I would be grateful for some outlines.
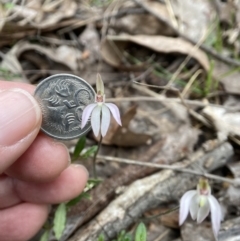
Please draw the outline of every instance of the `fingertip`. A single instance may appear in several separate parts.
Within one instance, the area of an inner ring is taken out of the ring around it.
[[[71,167],[77,169],[78,171],[82,171],[80,172],[85,174],[82,176],[85,177],[86,181],[87,179],[88,181],[89,173],[87,169],[84,165],[76,164],[72,164]]]
[[[15,144],[30,134],[34,130],[40,128],[41,120],[41,110],[38,104],[34,98],[27,91],[20,89],[13,89],[9,90],[1,91],[0,94],[0,145],[4,147],[10,146]]]
[[[49,182],[55,179],[68,167],[71,160],[67,147],[63,144],[49,137],[42,133],[40,133],[28,149],[11,167],[7,169],[5,173],[12,177],[25,181],[30,181],[40,183],[45,182]]]
[[[0,241],[8,241],[12,240],[17,241],[24,241],[28,240],[34,236],[40,229],[46,220],[48,216],[49,211],[49,207],[48,205],[28,203],[22,203],[13,207],[1,210],[0,211]]]
[[[0,166],[0,174],[15,161],[19,156],[23,154],[26,149],[30,146],[39,131],[41,123],[41,112],[40,108],[37,103],[31,95],[27,92],[23,90],[19,89],[13,89],[0,92],[0,151],[1,155]]]
[[[85,167],[78,165],[71,165],[63,171],[59,177],[52,181],[48,183],[32,183],[21,181],[15,178],[15,189],[18,195],[22,200],[30,202],[45,203],[49,203],[54,204],[64,202],[72,199],[79,195],[83,190],[86,184],[88,177],[88,173]]]

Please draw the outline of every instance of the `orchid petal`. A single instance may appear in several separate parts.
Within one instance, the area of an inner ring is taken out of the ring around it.
[[[192,198],[190,205],[190,214],[193,220],[196,220],[197,218],[197,214],[199,209],[198,200],[198,194],[195,194]]]
[[[102,96],[104,93],[104,85],[100,74],[97,74],[96,87],[97,93],[99,93],[100,92]]]
[[[100,119],[101,111],[102,107],[98,105],[93,109],[91,117],[91,125],[95,136],[97,137],[99,135],[100,125]]]
[[[183,223],[186,219],[188,214],[191,201],[193,197],[197,192],[196,190],[189,190],[191,191],[187,191],[182,197],[180,201],[180,208],[179,221],[179,225],[182,225]]]
[[[206,196],[202,196],[199,198],[203,199],[200,201],[204,203],[202,204],[204,205],[200,206],[197,217],[197,223],[201,223],[208,215],[210,211],[209,203],[207,198],[209,197]]]
[[[222,212],[221,207],[219,203],[215,197],[211,195],[208,198],[209,203],[211,212],[211,219],[213,232],[216,239],[220,228],[220,225],[222,217]]]
[[[84,127],[88,121],[89,118],[93,110],[96,106],[97,104],[95,103],[94,103],[87,105],[84,109],[82,115],[82,116],[81,128],[85,128]]]
[[[101,135],[104,137],[106,134],[110,124],[110,121],[111,117],[110,112],[108,108],[108,107],[103,104],[102,107],[102,111],[101,126]]]
[[[115,104],[109,103],[105,103],[105,104],[110,110],[114,118],[119,125],[122,126],[120,115],[119,109],[118,108]]]

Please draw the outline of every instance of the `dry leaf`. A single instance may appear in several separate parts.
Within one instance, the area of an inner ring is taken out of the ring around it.
[[[205,221],[200,224],[202,225],[198,225],[196,222],[192,221],[190,222],[185,222],[181,227],[181,232],[182,240],[185,241],[215,241],[215,240],[210,223]]]
[[[230,163],[227,165],[230,170],[235,178],[240,178],[240,162],[233,162],[231,163]]]
[[[65,18],[68,18],[74,16],[77,10],[77,4],[76,2],[72,0],[52,1],[47,1],[43,4],[38,0],[34,1],[29,1],[29,3],[22,5],[15,5],[12,10],[13,14],[17,13],[16,14],[22,19],[17,23],[22,26],[29,24],[34,27],[42,29],[50,27],[56,24],[60,21]]]
[[[5,8],[4,10],[4,5],[0,3],[0,31],[1,31],[5,23],[5,20],[7,16],[6,17],[7,14]]]
[[[227,191],[228,201],[229,202],[228,204],[236,206],[239,206],[240,204],[240,188],[236,186],[230,185],[229,186]],[[234,177],[236,181],[240,181],[240,165],[239,161],[237,162],[230,163],[227,165]]]
[[[174,0],[170,0],[173,11],[177,20],[178,28],[184,35],[196,41],[199,41],[202,37],[208,30],[211,25],[215,19],[216,15],[216,11],[211,1],[207,0],[184,0],[178,1]]]
[[[235,13],[236,15],[237,8],[234,7],[232,2],[228,1],[230,2],[224,2],[220,1],[219,4],[220,15],[220,19],[221,21],[229,24],[230,25],[234,24],[233,23],[233,17]]]
[[[119,127],[114,134],[111,140],[112,144],[125,147],[132,147],[142,145],[151,144],[152,140],[151,136],[146,134],[136,133],[132,132],[129,128],[128,129],[130,121],[133,119],[137,112],[137,106],[134,106],[128,110],[122,118],[122,127]]]
[[[88,58],[85,58],[86,62],[88,65],[93,64],[98,60],[99,60],[99,54],[100,38],[98,33],[94,25],[93,24],[89,24],[79,37],[79,39],[80,43],[84,46],[84,50],[88,52]]]
[[[147,240],[150,241],[176,241],[174,238],[176,237],[175,230],[173,229],[167,228],[166,226],[162,225],[157,222],[150,222],[147,227]]]
[[[77,70],[79,65],[78,66],[78,61],[80,60],[82,55],[80,51],[78,49],[65,45],[61,45],[63,46],[59,46],[56,50],[54,55],[55,55],[55,57],[54,59],[51,53],[51,57],[55,62],[59,62],[66,65],[67,66],[72,70]],[[48,53],[49,51],[51,49],[48,49]]]
[[[173,30],[160,21],[155,17],[151,15],[147,14],[139,14],[135,15],[128,15],[121,18],[117,21],[113,22],[115,23],[111,25],[110,26],[116,30],[118,30],[122,33],[124,32],[133,35],[143,35],[141,34],[148,35],[156,35],[173,36],[174,34]],[[159,5],[164,8],[166,8],[164,4],[156,3]]]
[[[120,126],[114,121],[111,122],[110,128],[107,134],[103,139],[102,143],[108,145],[115,145],[123,147],[133,147],[141,145],[151,144],[152,140],[151,136],[146,134],[140,134],[132,132],[128,127],[130,122],[134,117],[136,114],[137,107],[133,105],[122,117],[122,127]]]
[[[23,70],[20,63],[18,58],[22,54],[27,51],[35,51],[57,63],[60,63],[66,66],[73,71],[78,69],[78,62],[81,58],[81,52],[75,48],[63,45],[54,50],[55,49],[44,47],[39,45],[33,44],[31,44],[25,41],[21,41],[16,44],[13,47],[5,56],[5,57],[1,63],[0,66],[2,68],[16,74],[20,74],[24,71]]]
[[[1,68],[8,70],[13,73],[18,74],[22,72],[22,68],[21,65],[18,60],[17,57],[20,49],[18,44],[15,44],[12,49],[5,55],[0,65]]]
[[[16,39],[20,39],[25,37],[27,36],[31,36],[35,34],[37,30],[34,30],[32,27],[28,26],[18,26],[20,25],[14,22],[7,22],[3,27],[2,31],[1,32],[1,43],[4,39],[5,42],[6,40],[8,44],[12,44],[15,43]]]
[[[168,10],[166,4],[164,4],[159,1],[154,1],[142,0],[143,4],[144,4],[152,11],[157,15],[161,16],[162,19],[164,19],[164,21],[171,23],[171,15]]]
[[[227,193],[228,201],[228,205],[231,205],[239,207],[240,205],[240,188],[238,187],[232,186],[232,185],[228,187]],[[235,180],[236,182],[238,181],[239,183],[240,179],[240,178],[236,178]]]
[[[104,60],[109,64],[115,67],[122,67],[123,52],[125,45],[130,42],[137,44],[155,51],[159,53],[178,53],[187,55],[190,54],[201,64],[206,71],[209,69],[209,62],[207,57],[205,53],[199,49],[197,49],[191,44],[180,38],[176,38],[161,36],[157,36],[137,35],[133,36],[127,35],[123,35],[119,36],[108,36],[106,40],[103,43],[101,47],[101,53]]]
[[[174,213],[173,211],[169,213],[161,216],[160,217],[161,222],[164,226],[172,228],[178,228],[179,226],[179,213],[175,211]],[[163,213],[169,211],[170,208],[166,209],[162,211]]]
[[[232,71],[233,69],[232,67],[225,64],[221,62],[217,61],[215,61],[213,73],[213,77],[218,80],[219,80],[220,83],[222,83],[226,91],[233,93],[239,94],[240,92],[240,80],[239,82],[240,76],[240,72],[238,71]]]
[[[215,18],[216,14],[215,9],[209,0],[182,0],[178,1],[174,0],[165,1],[165,6],[157,1],[153,1],[143,0],[144,4],[153,12],[158,15],[176,29],[177,29],[181,32],[186,36],[196,41],[198,41],[208,29],[211,24]]]
[[[240,136],[240,124],[239,126],[240,120],[240,113],[238,112],[234,112],[236,113],[229,112],[223,107],[218,107],[208,106],[203,109],[203,114],[205,114],[213,123],[218,133],[217,132],[219,141],[223,141],[227,139],[228,135],[235,135]]]

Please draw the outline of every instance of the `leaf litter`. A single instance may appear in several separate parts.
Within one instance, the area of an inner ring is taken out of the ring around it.
[[[52,74],[66,72],[80,76],[94,86],[96,74],[101,74],[106,86],[106,92],[121,110],[123,127],[117,127],[113,121],[100,150],[101,155],[152,163],[159,163],[180,165],[188,160],[197,160],[191,168],[234,180],[238,180],[240,132],[239,127],[240,120],[239,97],[240,90],[239,59],[240,55],[239,34],[240,7],[238,1],[183,0],[179,1],[142,0],[106,1],[90,0],[85,1],[65,0],[45,1],[39,0],[5,1],[0,2],[0,74],[2,79],[35,84]],[[83,199],[70,209],[61,240],[81,240],[81,235],[95,241],[104,229],[106,241],[118,236],[120,226],[127,231],[133,232],[133,225],[151,213],[156,214],[177,206],[179,193],[195,188],[196,182],[193,175],[188,174],[174,175],[168,179],[168,172],[161,172],[154,168],[140,167],[122,163],[109,162],[103,158],[97,160],[97,170],[102,182],[90,191],[90,200]],[[178,212],[174,211],[170,215],[149,219],[147,225],[149,240],[181,241],[190,240],[214,240],[207,219],[200,227],[190,221],[180,228],[176,223]],[[239,188],[227,183],[212,180],[213,191],[221,202],[226,214],[218,239],[223,241],[240,238],[240,233],[235,231],[234,227],[239,227],[240,223],[237,213],[239,213]],[[91,158],[83,159],[75,157],[77,162],[85,165],[92,175]],[[86,140],[86,148],[90,148],[98,142],[90,132]],[[78,140],[65,143],[71,153]],[[160,186],[150,192],[148,188],[153,182]],[[162,230],[161,239],[156,238],[156,227]],[[208,159],[203,163],[198,162],[196,154]],[[155,200],[151,195],[153,191],[161,195]],[[120,225],[117,221],[118,216],[122,218]],[[40,233],[32,240],[39,240]],[[49,240],[55,239],[52,232]],[[60,227],[62,233],[64,220]],[[109,215],[118,211],[117,215]],[[130,220],[130,216],[136,219]]]

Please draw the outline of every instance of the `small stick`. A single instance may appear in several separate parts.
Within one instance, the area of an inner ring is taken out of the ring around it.
[[[225,182],[235,185],[240,185],[240,183],[232,179],[228,178],[221,177],[213,174],[199,172],[194,170],[186,169],[188,168],[183,168],[179,166],[162,164],[151,163],[147,163],[133,160],[129,159],[113,157],[109,156],[103,156],[99,155],[98,158],[107,161],[111,161],[116,162],[129,164],[143,166],[151,167],[161,169],[173,170],[174,171],[187,173],[191,174],[205,177],[209,179]]]
[[[163,102],[173,102],[182,103],[182,101],[178,98],[167,98],[163,96],[156,97],[148,96],[137,96],[135,97],[128,97],[114,98],[110,98],[106,99],[106,101],[110,102],[114,102],[133,101],[146,101]],[[221,108],[231,111],[232,109],[229,107],[224,106],[215,104],[208,103],[204,103],[200,101],[194,100],[189,100],[185,99],[184,102],[190,105],[192,105],[200,107],[204,107],[209,106]]]

